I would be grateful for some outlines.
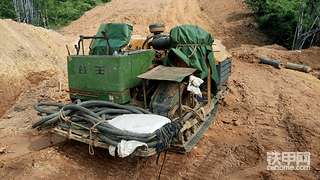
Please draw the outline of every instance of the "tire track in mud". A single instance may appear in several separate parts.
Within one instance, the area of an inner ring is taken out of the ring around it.
[[[241,153],[240,157],[246,157],[249,153],[248,148],[253,152],[251,159],[256,156],[256,160],[247,164],[256,164],[261,169],[259,177],[285,177],[289,174],[278,175],[280,174],[269,174],[266,170],[267,165],[266,158],[266,152],[310,152],[315,155],[313,157],[314,162],[311,167],[315,168],[317,163],[317,145],[312,144],[320,137],[316,132],[320,130],[316,123],[316,119],[309,115],[314,111],[319,108],[312,98],[312,94],[313,86],[304,81],[298,80],[291,76],[275,69],[267,67],[268,71],[264,71],[254,58],[251,62],[245,62],[243,65],[252,70],[250,74],[244,75],[238,70],[233,71],[234,74],[241,74],[241,78],[235,78],[236,80],[230,81],[233,93],[238,99],[239,105],[228,105],[227,109],[237,109],[237,112],[242,112],[243,116],[236,114],[240,118],[247,122],[247,129],[243,129],[249,135],[249,146],[246,148],[239,148],[246,153]],[[304,172],[291,172],[292,178],[309,178],[314,175]],[[240,174],[238,173],[231,173],[225,177],[232,177],[232,174]],[[247,159],[241,159],[243,162]],[[255,79],[252,81],[252,76]]]
[[[278,102],[277,107],[278,105],[278,111],[280,115],[280,120],[279,125],[282,129],[286,136],[287,143],[293,143],[295,147],[295,150],[300,151],[298,152],[306,151],[310,150],[310,145],[312,142],[313,137],[317,134],[314,128],[310,128],[300,120],[304,119],[305,122],[307,118],[306,119],[302,113],[299,117],[299,111],[298,114],[292,114],[294,113],[291,109],[291,107],[297,105],[296,102],[300,102],[292,99],[292,95],[289,94],[281,90],[277,90],[275,91],[275,95],[277,98]],[[293,84],[294,87],[297,84]],[[320,138],[320,136],[317,137]]]
[[[191,179],[198,178],[200,177],[204,179],[213,179],[217,178],[217,174],[214,173],[216,172],[220,172],[217,170],[219,170],[222,163],[221,162],[221,158],[225,157],[224,156],[219,158],[217,156],[213,151],[215,150],[211,149],[210,150],[206,152],[199,158],[194,162],[193,166],[191,166],[189,173],[190,173]],[[225,171],[221,170],[221,173],[226,173]]]

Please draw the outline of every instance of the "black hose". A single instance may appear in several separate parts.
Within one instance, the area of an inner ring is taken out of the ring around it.
[[[122,130],[106,122],[100,122],[100,121],[113,118],[117,115],[122,114],[152,114],[148,111],[138,107],[127,105],[121,105],[104,101],[93,100],[91,101],[80,102],[77,104],[72,103],[70,104],[64,105],[56,103],[42,102],[35,104],[34,108],[41,113],[46,113],[47,115],[32,125],[34,129],[39,126],[42,127],[54,124],[59,120],[66,123],[64,117],[68,117],[68,121],[72,121],[74,123],[84,123],[91,128],[92,126],[96,125],[96,129],[99,131],[98,138],[110,145],[116,146],[122,140],[128,140],[126,141],[134,140],[146,143],[149,148],[155,147],[159,155],[163,150],[167,149],[171,141],[178,137],[180,130],[185,121],[181,118],[173,122],[166,124],[159,129],[152,133],[138,133]],[[42,106],[56,106],[56,109],[44,109],[39,107]]]
[[[121,106],[134,108],[140,111],[145,114],[153,114],[151,112],[145,109],[143,109],[139,107],[127,105],[123,105]]]
[[[42,106],[56,106],[61,108],[65,105],[57,103],[45,102],[40,102],[34,105],[34,109],[40,112],[41,113],[52,114],[58,111],[54,111],[57,109],[49,109],[51,110],[44,109],[39,107]],[[58,107],[57,110],[59,109]]]
[[[112,140],[105,136],[101,134],[98,134],[99,139],[100,139],[105,142],[111,145],[116,146],[117,146],[118,142]]]
[[[100,111],[96,113],[96,114],[100,116],[100,115],[105,114],[132,114],[132,112],[128,110],[118,109],[106,109],[101,111]]]
[[[46,116],[35,123],[33,124],[32,128],[37,128],[35,127],[39,126],[45,122],[51,120],[51,122],[56,122],[59,118],[59,112]],[[69,115],[71,112],[71,110],[67,111],[64,112],[65,115]]]

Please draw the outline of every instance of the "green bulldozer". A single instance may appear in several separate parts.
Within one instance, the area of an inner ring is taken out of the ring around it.
[[[133,26],[127,24],[117,23],[105,23],[100,25],[98,32],[93,36],[81,36],[76,47],[76,54],[67,56],[67,68],[69,84],[69,94],[74,103],[65,107],[59,104],[55,111],[49,112],[38,107],[46,104],[38,104],[34,107],[41,112],[47,113],[46,119],[32,126],[49,130],[60,135],[95,146],[110,149],[111,145],[115,146],[124,140],[133,140],[142,142],[148,145],[135,148],[133,154],[140,156],[149,156],[168,148],[173,151],[184,153],[189,152],[197,143],[213,121],[216,115],[218,107],[218,101],[227,97],[228,89],[227,83],[231,73],[231,67],[232,57],[225,49],[219,40],[214,40],[212,35],[200,27],[193,25],[183,25],[172,28],[169,34],[163,34],[166,27],[162,24],[149,25],[151,35],[132,35]],[[108,124],[110,120],[124,113],[129,115],[133,112],[156,115],[169,119],[162,129],[149,134],[133,134],[127,131],[121,131]],[[89,52],[85,52],[85,41],[89,46]],[[104,105],[113,108],[112,112],[104,107]],[[92,124],[86,127],[86,123]]]

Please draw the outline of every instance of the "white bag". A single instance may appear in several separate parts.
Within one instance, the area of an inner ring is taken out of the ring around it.
[[[204,81],[201,79],[192,75],[190,75],[189,79],[189,83],[187,89],[189,91],[193,92],[200,97],[202,97],[202,95],[201,91],[199,87]]]
[[[136,133],[152,133],[163,126],[164,125],[171,122],[171,120],[163,116],[151,114],[125,114],[108,121],[110,124],[122,130],[130,131]],[[141,146],[145,146],[148,147],[146,143],[139,142],[134,140],[130,141],[121,140],[121,142],[117,144],[118,151],[117,151],[119,156],[121,157],[125,157],[130,155],[137,147]],[[115,156],[115,146],[110,145],[109,148],[109,154],[113,156]]]
[[[108,121],[110,124],[122,130],[130,131],[136,133],[152,133],[163,126],[164,125],[171,122],[171,120],[163,116],[151,114],[125,114]]]

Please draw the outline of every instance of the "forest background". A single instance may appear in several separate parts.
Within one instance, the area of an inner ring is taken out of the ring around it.
[[[95,7],[108,2],[112,0],[1,0],[0,5],[0,18],[4,19],[9,18],[21,22],[52,29],[58,29],[68,25],[68,23],[77,19],[86,11],[93,9]]]

